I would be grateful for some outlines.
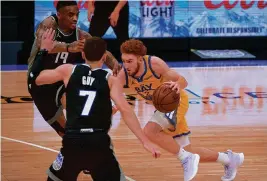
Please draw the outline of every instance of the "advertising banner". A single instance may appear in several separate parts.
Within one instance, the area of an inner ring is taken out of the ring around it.
[[[129,1],[129,33],[130,37],[137,38],[141,37],[148,38],[184,37],[205,37],[258,36],[267,36],[267,0],[200,0],[196,1],[174,0],[142,0],[140,1]],[[53,13],[56,13],[55,6],[56,1],[35,1],[35,28],[45,18]],[[78,26],[87,32],[90,25],[87,19],[87,2],[83,0],[77,0],[80,11]],[[112,28],[109,28],[103,38],[116,38]]]

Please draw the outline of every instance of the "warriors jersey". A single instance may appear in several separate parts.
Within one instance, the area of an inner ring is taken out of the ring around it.
[[[133,76],[128,76],[127,71],[124,69],[126,76],[126,86],[127,86],[132,89],[137,93],[139,98],[146,100],[148,103],[152,103],[152,96],[155,89],[160,86],[163,82],[163,81],[162,77],[157,76],[153,70],[151,66],[151,56],[147,55],[143,57],[144,68],[144,72],[139,78],[131,77]]]
[[[162,84],[164,80],[162,76],[158,76],[153,70],[151,63],[151,58],[153,57],[149,55],[145,55],[143,58],[144,68],[144,73],[138,78],[131,76],[128,75],[126,70],[124,69],[126,77],[126,86],[128,86],[133,91],[138,94],[138,98],[146,100],[148,103],[152,104],[152,98],[154,90]],[[170,113],[165,114],[165,116],[174,127],[175,129],[171,131],[167,129],[165,130],[164,131],[173,136],[177,136],[189,134],[190,132],[187,125],[186,121],[185,116],[189,107],[188,96],[184,90],[180,91],[181,100],[178,109]]]

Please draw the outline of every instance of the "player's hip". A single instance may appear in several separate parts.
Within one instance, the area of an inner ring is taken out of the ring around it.
[[[87,149],[87,150],[91,150],[98,149],[96,150],[103,149],[110,149],[111,142],[111,138],[110,137],[106,131],[87,132],[81,133],[74,133],[69,131],[71,130],[67,129],[66,128],[66,132],[64,136],[63,137],[62,144],[64,148],[68,148],[76,150]]]

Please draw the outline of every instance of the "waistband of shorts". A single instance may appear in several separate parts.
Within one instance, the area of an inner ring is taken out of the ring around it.
[[[79,129],[67,129],[65,130],[65,134],[87,134],[100,132],[107,133],[108,131],[104,129],[92,128],[83,128]]]
[[[175,135],[172,137],[175,138],[189,135],[190,133],[191,135],[191,131],[189,131],[187,132]]]

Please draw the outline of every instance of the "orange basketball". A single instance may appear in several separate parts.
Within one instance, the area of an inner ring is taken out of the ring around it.
[[[152,99],[154,107],[159,111],[163,113],[166,113],[171,112],[175,110],[179,104],[180,98],[180,94],[178,94],[170,88],[168,84],[163,84],[160,86],[154,91]]]

